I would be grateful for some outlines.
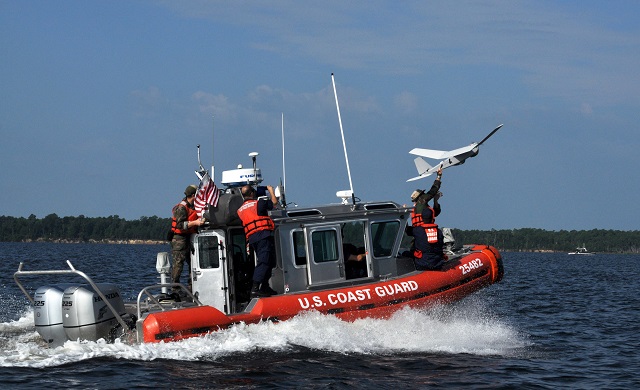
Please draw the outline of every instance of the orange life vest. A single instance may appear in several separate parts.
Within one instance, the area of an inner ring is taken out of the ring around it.
[[[247,239],[253,234],[259,231],[266,230],[274,230],[275,226],[272,220],[269,216],[264,216],[258,215],[257,211],[258,207],[257,206],[258,200],[250,199],[244,202],[237,212],[238,216],[242,221],[245,233]]]
[[[431,210],[432,216],[432,217],[431,221],[423,221],[422,213],[418,213],[416,212],[416,208],[414,207],[411,215],[412,225],[412,226],[416,227],[417,226],[425,226],[425,224],[435,224],[435,213],[434,209],[428,206],[424,206]]]
[[[172,221],[171,230],[176,234],[183,235],[187,235],[192,234],[197,232],[197,227],[192,227],[188,229],[179,229],[177,226],[177,221],[175,217],[175,210],[179,207],[184,207],[187,211],[187,221],[193,221],[198,219],[198,216],[196,210],[190,206],[187,202],[183,200],[172,209]]]

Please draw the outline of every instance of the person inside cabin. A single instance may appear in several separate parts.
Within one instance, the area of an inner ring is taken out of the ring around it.
[[[352,279],[366,277],[367,273],[366,251],[362,248],[358,248],[352,244],[343,242],[343,254],[345,262],[346,275],[346,279]]]
[[[194,202],[197,190],[196,185],[189,185],[184,192],[185,197],[176,205],[172,208],[171,244],[173,263],[172,268],[171,279],[172,283],[180,283],[180,279],[184,266],[186,262],[189,269],[189,288],[191,288],[190,253],[190,235],[197,232],[197,228],[205,223],[203,218],[198,218],[197,212],[194,208]],[[178,292],[180,291],[180,287],[174,286],[172,290],[174,298],[179,298]]]
[[[262,197],[258,199],[256,189],[249,185],[245,185],[240,191],[245,201],[238,210],[237,213],[243,225],[247,241],[250,247],[256,255],[257,260],[253,275],[253,282],[250,294],[251,298],[262,297],[267,297],[278,293],[268,285],[272,270],[276,264],[275,246],[273,234],[275,227],[273,221],[267,212],[273,209],[277,204],[277,200],[272,186],[267,186],[267,190],[270,196],[270,199]]]
[[[345,242],[345,234],[344,232],[345,226],[343,225],[341,230],[343,255],[345,263],[346,279],[353,279],[367,276],[367,272],[366,251],[364,247],[357,248],[353,243]]]
[[[435,218],[441,213],[441,208],[438,200],[441,195],[439,191],[441,183],[442,169],[438,169],[437,177],[429,191],[417,190],[412,193],[411,199],[414,204],[414,209],[412,213],[412,231],[414,239],[414,250],[413,255],[416,269],[421,270],[432,270],[439,269],[447,259],[443,251],[444,243],[444,238],[442,232],[435,222]],[[428,203],[432,198],[434,202],[434,206],[430,207]]]

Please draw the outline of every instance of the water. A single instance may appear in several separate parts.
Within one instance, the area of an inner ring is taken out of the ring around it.
[[[640,255],[602,255],[578,257],[560,254],[504,253],[505,280],[455,304],[428,310],[403,310],[387,320],[367,319],[349,323],[331,317],[311,313],[277,324],[240,325],[205,337],[164,344],[129,345],[124,343],[68,342],[56,349],[44,346],[34,328],[31,308],[11,277],[22,260],[26,270],[67,268],[64,260],[70,259],[75,267],[91,276],[96,281],[117,283],[126,299],[132,301],[141,287],[156,283],[155,260],[157,252],[169,250],[167,246],[21,243],[0,243],[0,383],[10,388],[206,388],[423,388],[438,387],[555,389],[560,388],[600,389],[634,389],[640,387],[640,298]],[[32,279],[24,279],[29,286],[38,287],[46,282]]]

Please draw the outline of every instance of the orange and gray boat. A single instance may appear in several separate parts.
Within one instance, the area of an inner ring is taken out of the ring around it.
[[[252,169],[240,169],[224,172],[217,206],[210,206],[205,216],[210,223],[191,236],[191,288],[167,282],[170,268],[168,252],[158,253],[156,268],[161,277],[161,283],[141,289],[135,302],[124,302],[117,285],[96,283],[85,273],[77,270],[68,262],[69,269],[27,271],[22,263],[13,278],[33,305],[35,328],[50,345],[59,345],[68,340],[126,339],[135,342],[165,342],[200,336],[241,323],[250,324],[266,321],[284,321],[306,311],[316,311],[349,321],[367,317],[384,318],[405,307],[420,308],[456,301],[501,280],[503,272],[502,257],[496,248],[485,245],[457,245],[451,241],[447,242],[448,260],[440,270],[418,271],[410,255],[411,238],[406,232],[412,209],[390,201],[343,202],[318,207],[292,208],[282,207],[269,213],[275,224],[274,237],[277,261],[269,285],[277,294],[253,299],[250,294],[255,257],[247,250],[245,232],[235,212],[243,202],[239,187],[247,182],[249,175],[257,186],[262,176],[256,166]],[[73,275],[84,280],[80,283],[43,285],[30,292],[22,280],[32,275]],[[346,243],[359,248],[364,255],[359,263],[360,275],[349,272],[350,263],[342,252]],[[183,294],[168,294],[173,287],[181,287]]]

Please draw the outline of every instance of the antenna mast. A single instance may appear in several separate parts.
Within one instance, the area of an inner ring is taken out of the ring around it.
[[[199,164],[198,170],[195,171],[195,173],[199,180],[202,181],[206,172],[205,168],[202,165],[200,155],[200,144],[197,144],[197,152],[198,166]]]
[[[342,139],[343,146],[346,164],[352,199],[352,203],[355,204],[355,194],[354,194],[352,182],[350,170],[348,158],[343,129],[337,93],[335,84],[334,75],[335,74],[331,73],[333,87],[336,104],[339,122]]]
[[[285,159],[285,153],[284,130],[284,114],[282,113],[281,121],[282,123],[281,138],[282,136],[282,164],[283,178],[281,194],[281,198],[282,207],[286,209],[286,201],[285,196],[286,182]]]
[[[249,155],[252,159],[254,175],[253,176],[253,185],[256,185],[256,188],[258,183],[257,168],[257,164],[256,159],[259,154],[258,152],[253,152],[249,153]],[[250,180],[251,179],[247,180],[247,183],[250,184]]]
[[[214,151],[215,147],[215,141],[214,122],[214,116],[212,116],[212,159],[211,174],[210,178],[213,183],[215,180],[215,173],[214,169],[215,163],[215,155]]]

